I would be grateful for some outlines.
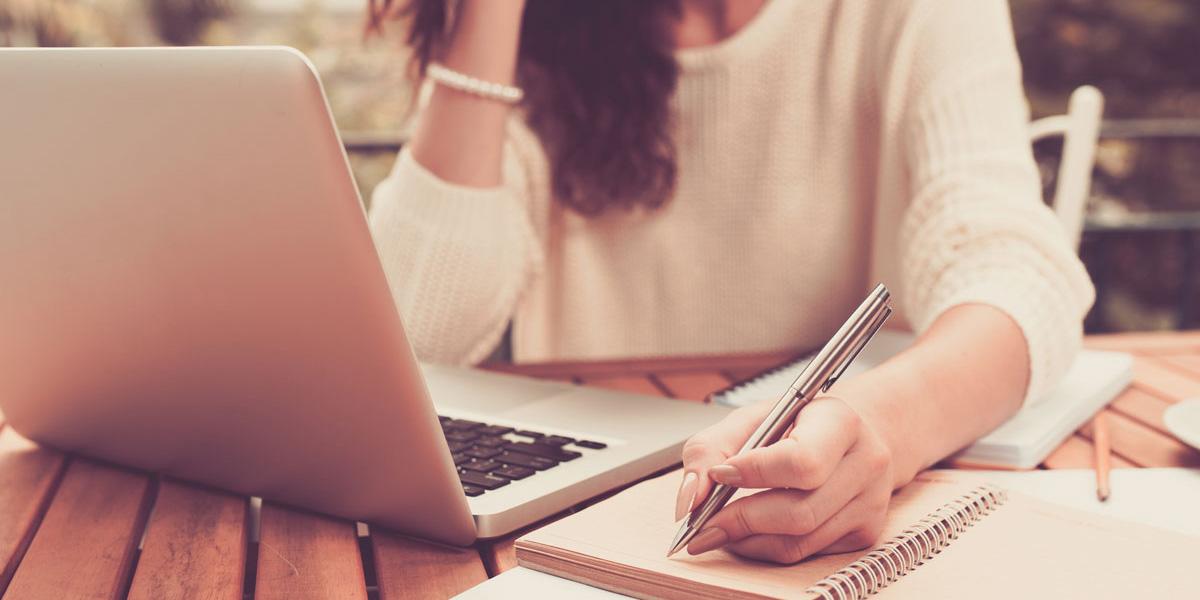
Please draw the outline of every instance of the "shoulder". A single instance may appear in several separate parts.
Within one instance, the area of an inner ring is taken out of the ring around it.
[[[1016,56],[1010,8],[1007,0],[892,0],[884,3],[872,2],[870,7],[878,13],[876,21],[881,33],[889,39],[893,55],[903,56],[916,54],[924,58],[964,61],[991,57],[999,54]]]
[[[887,2],[866,2],[875,13],[871,15],[875,38],[872,60],[880,80],[890,82],[891,86],[908,90],[910,96],[932,93],[949,88],[957,89],[979,79],[1003,75],[1003,79],[1020,79],[1020,61],[1015,45],[1010,8],[1006,0],[891,0]]]

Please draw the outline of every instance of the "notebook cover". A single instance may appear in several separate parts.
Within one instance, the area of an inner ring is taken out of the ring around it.
[[[879,598],[975,597],[979,598],[1044,597],[1182,597],[1190,590],[1185,575],[1193,569],[1199,538],[1087,513],[1013,494],[1009,500],[968,528],[940,552],[878,592]],[[525,566],[625,594],[645,598],[810,598],[806,590],[818,581],[861,558],[867,551],[818,557],[794,565],[780,566],[746,560],[720,550],[696,557],[681,555],[665,558],[666,546],[676,529],[670,514],[680,475],[675,473],[640,484],[610,499],[525,536],[516,542],[518,563]],[[962,478],[943,473],[921,477],[894,496],[882,541],[893,537],[938,508],[978,487],[979,478]]]

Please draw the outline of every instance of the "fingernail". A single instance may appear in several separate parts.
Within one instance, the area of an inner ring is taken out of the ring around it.
[[[696,473],[692,472],[688,472],[685,476],[682,482],[679,490],[675,512],[675,521],[677,522],[686,516],[690,511],[697,492],[698,480]]]
[[[711,478],[719,483],[736,486],[741,484],[742,480],[741,474],[737,468],[731,465],[715,465],[708,470]]]
[[[693,555],[696,555],[716,549],[726,544],[728,540],[728,537],[724,530],[718,527],[711,527],[700,531],[687,547],[688,552]]]

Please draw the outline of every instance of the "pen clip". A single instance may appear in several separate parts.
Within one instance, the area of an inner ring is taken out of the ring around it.
[[[839,380],[850,365],[857,357],[886,321],[892,313],[891,307],[885,305],[880,312],[868,333],[862,337],[856,348],[838,368],[837,372],[827,380],[820,388],[820,392],[827,392],[835,382]]]

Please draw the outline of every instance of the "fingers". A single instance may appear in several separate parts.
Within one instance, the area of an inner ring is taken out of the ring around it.
[[[698,433],[685,443],[682,454],[684,474],[676,501],[676,522],[706,498],[712,486],[708,473],[710,467],[724,462],[737,452],[761,422],[772,406],[768,401],[734,410],[720,422]]]
[[[675,509],[674,520],[677,522],[684,518],[692,509],[698,490],[698,476],[696,472],[692,471],[685,472],[678,492]]]
[[[788,489],[772,489],[741,498],[729,504],[710,520],[706,527],[718,527],[726,533],[726,542],[739,540],[755,534],[783,534],[797,536],[811,533],[841,510],[870,484],[861,480],[861,473],[856,460],[850,457],[823,485],[814,491],[807,491]],[[697,553],[711,549],[697,547]]]
[[[882,532],[886,510],[886,499],[881,508],[877,499],[865,495],[854,500],[843,510],[809,534],[799,536],[772,534],[754,535],[726,545],[728,550],[744,557],[785,564],[791,564],[817,554],[865,549],[875,543]]]
[[[723,464],[710,466],[709,474],[716,482],[748,488],[782,488],[815,489],[825,483],[859,436],[860,421],[857,413],[839,399],[826,397],[814,400],[800,413],[790,435],[774,444],[733,457]]]

